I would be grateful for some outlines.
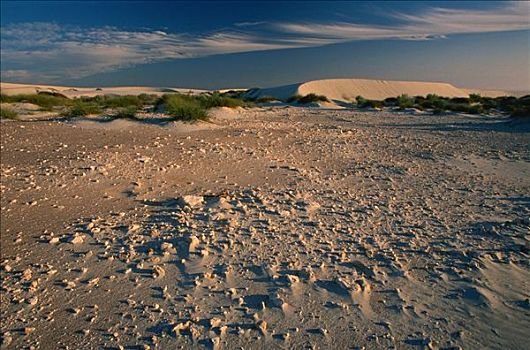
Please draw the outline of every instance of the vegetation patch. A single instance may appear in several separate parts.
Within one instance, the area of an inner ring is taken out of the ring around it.
[[[95,114],[98,114],[102,112],[101,108],[95,103],[91,102],[85,102],[81,100],[76,100],[71,107],[66,110],[62,115],[68,118],[78,117]]]
[[[164,95],[157,103],[158,106],[163,105],[166,113],[178,120],[188,121],[207,120],[208,118],[208,114],[206,109],[195,96],[186,95],[182,95]]]
[[[18,118],[18,113],[15,111],[9,108],[5,107],[1,107],[0,110],[0,118],[3,119],[17,120]]]
[[[0,101],[3,103],[29,103],[37,105],[41,107],[41,109],[49,111],[53,110],[54,107],[71,105],[72,100],[65,97],[56,96],[47,94],[22,94],[7,96],[9,95],[1,94]]]
[[[138,110],[136,106],[127,106],[129,107],[124,107],[118,108],[116,112],[112,115],[113,118],[118,119],[137,119],[136,113],[137,115]]]
[[[322,95],[317,95],[313,93],[311,93],[304,96],[298,95],[294,95],[290,97],[286,100],[286,102],[290,103],[309,104],[307,103],[318,102],[329,102],[329,100],[326,96]]]
[[[356,104],[358,108],[380,108],[384,105],[383,101],[372,100],[366,99],[365,98],[361,96],[357,96],[356,99]]]

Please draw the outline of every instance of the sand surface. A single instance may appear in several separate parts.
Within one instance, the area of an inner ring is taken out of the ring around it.
[[[23,84],[0,82],[0,88],[2,93],[7,95],[26,94],[35,94],[43,91],[48,92],[55,92],[60,93],[70,98],[85,96],[91,97],[99,95],[130,95],[149,94],[162,95],[166,93],[176,92],[196,94],[206,92],[206,90],[179,88],[138,87],[131,86],[119,87],[103,87],[101,88],[93,87],[88,88],[84,87],[71,87],[48,85],[41,85]]]
[[[2,346],[9,349],[105,348],[314,349],[527,349],[530,319],[529,256],[530,206],[530,125],[494,117],[454,115],[433,116],[391,112],[366,112],[287,107],[217,110],[214,128],[195,129],[118,121],[113,127],[94,127],[95,121],[1,122],[1,298],[0,309]]]

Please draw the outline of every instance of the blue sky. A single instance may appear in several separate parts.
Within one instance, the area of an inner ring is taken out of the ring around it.
[[[530,90],[530,4],[526,2],[421,2],[417,1],[361,2],[168,2],[144,1],[68,2],[1,1],[1,81],[99,86],[120,85],[172,86],[202,88],[269,86],[320,78],[349,77],[408,80],[447,81],[458,86],[520,90]]]

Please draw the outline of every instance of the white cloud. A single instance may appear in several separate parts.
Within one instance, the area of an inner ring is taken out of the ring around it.
[[[401,23],[391,26],[380,26],[345,22],[329,23],[286,23],[242,22],[234,25],[234,30],[198,35],[180,34],[157,30],[126,31],[115,27],[83,28],[72,26],[63,26],[53,23],[33,23],[11,24],[1,27],[1,45],[2,79],[58,80],[81,77],[134,65],[170,59],[198,57],[220,54],[317,46],[356,40],[393,39],[424,40],[444,37],[451,34],[464,33],[493,32],[530,29],[530,3],[516,2],[495,10],[462,10],[435,8],[421,14],[392,14]]]

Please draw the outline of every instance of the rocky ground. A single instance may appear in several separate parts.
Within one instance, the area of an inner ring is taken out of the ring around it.
[[[278,107],[222,112],[213,124],[188,128],[117,121],[109,123],[51,121],[1,122],[1,331],[3,348],[81,349],[117,348],[310,349],[443,349],[527,349],[529,320],[530,134],[528,125],[494,117],[454,115],[439,116],[308,108]]]

